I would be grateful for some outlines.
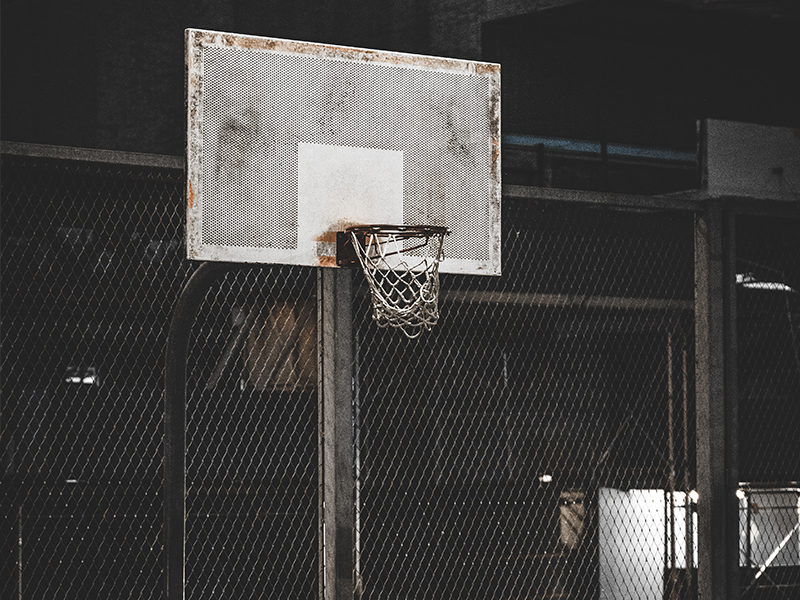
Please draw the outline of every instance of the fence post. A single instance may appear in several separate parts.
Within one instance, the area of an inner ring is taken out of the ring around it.
[[[735,491],[738,484],[738,473],[736,467],[737,414],[735,338],[735,267],[733,219],[724,209],[720,201],[711,200],[704,212],[698,212],[695,217],[695,272],[696,424],[698,508],[698,597],[704,600],[720,600],[739,597],[738,582],[738,505]]]
[[[320,268],[318,281],[320,353],[319,361],[320,385],[320,404],[323,414],[322,449],[323,453],[322,492],[324,503],[324,534],[323,547],[325,571],[325,600],[351,600],[354,596],[354,563],[355,513],[353,385],[352,275],[351,270]]]
[[[239,267],[228,263],[214,262],[202,262],[186,283],[179,297],[173,312],[167,339],[165,358],[165,378],[164,499],[165,523],[164,535],[165,581],[166,599],[171,600],[182,600],[185,596],[185,523],[186,473],[185,466],[186,392],[186,373],[191,327],[208,290],[227,273]]]

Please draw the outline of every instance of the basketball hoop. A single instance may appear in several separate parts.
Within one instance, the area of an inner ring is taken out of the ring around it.
[[[369,285],[373,309],[373,318],[378,326],[399,328],[406,336],[413,339],[419,336],[423,330],[430,330],[438,321],[439,265],[443,257],[444,236],[451,232],[444,226],[368,225],[347,228],[346,233],[358,259]]]

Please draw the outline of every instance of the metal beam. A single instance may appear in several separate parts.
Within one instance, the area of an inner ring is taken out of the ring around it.
[[[628,297],[552,294],[499,291],[463,290],[443,290],[441,295],[444,302],[484,303],[561,308],[574,308],[628,310],[683,311],[689,311],[693,309],[695,303],[691,300],[667,299],[643,297]]]
[[[355,479],[353,389],[352,271],[348,269],[330,269],[320,268],[318,272],[320,406],[323,418],[322,444],[323,460],[322,482],[324,507],[323,517],[324,521],[323,557],[325,568],[324,600],[353,600],[356,574],[354,553],[355,533]]]
[[[639,209],[686,211],[696,211],[701,210],[703,205],[695,199],[687,199],[680,197],[616,193],[533,186],[513,185],[503,185],[503,197],[561,202],[569,202],[607,206],[629,207]]]
[[[99,163],[120,164],[181,170],[184,168],[185,161],[184,157],[180,156],[140,153],[98,149],[3,141],[0,145],[0,153],[10,155],[78,161]]]
[[[624,207],[642,210],[665,210],[691,212],[701,212],[708,202],[717,201],[726,207],[737,213],[758,216],[771,216],[791,218],[800,218],[800,202],[781,200],[775,200],[737,196],[712,196],[707,191],[700,189],[657,195],[617,193],[536,186],[505,184],[502,189],[504,198],[524,199],[606,206],[611,207]]]

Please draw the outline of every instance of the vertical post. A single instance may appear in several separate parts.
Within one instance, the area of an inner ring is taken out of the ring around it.
[[[682,382],[683,457],[683,475],[685,526],[685,551],[687,572],[686,577],[686,598],[693,598],[694,546],[694,533],[693,518],[694,510],[690,496],[689,447],[688,440],[689,436],[688,413],[688,365],[687,350],[684,345],[681,356]]]
[[[750,492],[748,491],[745,496],[746,508],[746,566],[749,571],[752,567],[752,543],[751,528],[752,524],[751,517],[751,513]]]
[[[185,506],[186,488],[185,465],[186,389],[186,373],[191,327],[208,290],[216,282],[238,266],[219,262],[202,262],[186,283],[175,306],[167,338],[165,357],[165,385],[164,497],[165,527],[164,532],[165,584],[167,600],[183,600],[185,591]]]
[[[730,360],[730,291],[728,283],[732,276],[725,254],[728,249],[725,229],[730,224],[719,201],[710,201],[705,212],[696,214],[695,221],[696,434],[697,450],[698,522],[698,597],[707,600],[720,600],[739,597],[738,578],[732,578],[733,569],[738,567],[738,530],[732,530],[730,525],[738,515],[738,508],[734,509],[737,482],[731,479],[734,473],[731,469],[732,439],[737,432],[731,430],[731,409],[735,399],[726,396],[726,386],[733,375],[728,370],[736,365],[725,362]]]
[[[676,539],[675,527],[676,523],[675,512],[675,462],[674,439],[674,409],[673,368],[673,343],[672,332],[667,331],[667,365],[668,441],[668,463],[669,530],[669,551],[670,555],[669,568],[669,592],[668,597],[672,600],[677,597],[677,575],[676,568],[677,564]]]
[[[727,598],[734,598],[741,596],[739,562],[739,501],[736,493],[739,486],[739,427],[738,423],[739,403],[738,380],[737,303],[736,264],[736,214],[732,209],[724,212],[723,237],[723,271],[724,283],[723,312],[725,321],[724,328],[725,404],[725,441],[726,521],[727,538],[729,542],[726,546],[727,569]]]
[[[352,272],[347,269],[320,268],[318,281],[320,353],[320,400],[323,416],[323,470],[324,528],[325,600],[351,600],[354,595],[354,555],[355,521],[353,380],[352,284]]]
[[[20,500],[20,505],[17,512],[18,534],[18,538],[17,542],[18,546],[17,552],[18,560],[17,564],[18,574],[18,600],[23,600],[23,529],[22,522],[23,516],[22,507],[22,503]]]

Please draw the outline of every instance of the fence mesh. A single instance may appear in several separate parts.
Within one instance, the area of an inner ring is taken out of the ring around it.
[[[183,172],[173,169],[2,155],[2,393],[0,419],[3,458],[0,598],[163,598],[163,365],[166,333],[174,302],[192,267],[183,257]],[[189,363],[187,449],[187,597],[305,598],[317,595],[317,463],[315,279],[311,271],[280,269],[268,272],[232,275],[210,294],[197,319]],[[276,352],[275,339],[284,340]]]
[[[740,411],[739,438],[740,479],[745,483],[740,493],[740,561],[743,598],[781,599],[800,596],[800,450],[800,232],[800,220],[762,217],[739,217],[737,224],[737,304],[739,365],[738,378]]]
[[[411,343],[362,319],[357,332],[359,391],[360,568],[365,598],[612,598],[647,597],[665,586],[665,490],[680,491],[691,486],[692,439],[684,433],[694,427],[692,382],[693,278],[692,221],[688,215],[646,214],[506,199],[503,206],[503,278],[442,277],[442,317],[436,332]]]
[[[318,565],[317,434],[316,276],[313,269],[276,269],[234,272],[208,294],[195,327],[188,379],[186,465],[187,469],[186,598],[316,598]]]
[[[695,465],[693,238],[691,214],[505,198],[503,204],[503,277],[442,276],[441,323],[414,341],[372,324],[367,287],[358,273],[354,303],[354,418],[356,446],[358,588],[365,599],[400,598],[692,598],[697,596],[697,529]],[[192,267],[183,258],[183,173],[174,169],[2,154],[0,429],[3,466],[0,496],[0,598],[163,598],[163,360],[167,326],[175,300]],[[270,267],[234,271],[209,292],[193,329],[187,387],[186,589],[188,598],[313,598],[325,591],[321,554],[317,273],[311,268]],[[800,245],[797,220],[739,217],[737,232],[739,379],[740,560],[743,598],[788,598],[797,594],[800,544],[798,529]]]
[[[2,395],[3,509],[2,598],[159,597],[162,586],[162,536],[163,351],[170,310],[187,270],[181,255],[181,171],[2,155]]]

